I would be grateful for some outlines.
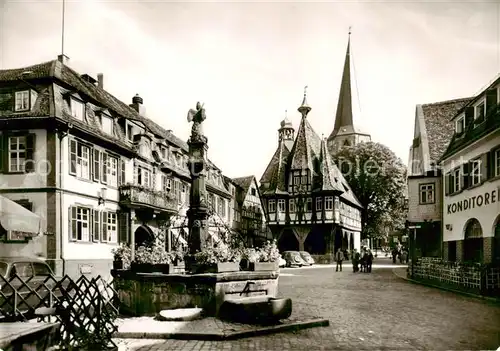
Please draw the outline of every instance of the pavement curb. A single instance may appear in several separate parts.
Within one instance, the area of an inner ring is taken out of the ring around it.
[[[118,332],[113,335],[113,338],[130,339],[168,339],[191,340],[217,341],[230,340],[252,337],[266,335],[276,333],[292,331],[296,331],[309,328],[320,327],[325,327],[330,325],[329,320],[325,319],[313,319],[306,321],[300,321],[287,324],[268,326],[256,329],[232,332],[206,333],[201,332],[181,333],[154,333],[132,332]]]
[[[484,300],[490,301],[491,302],[500,303],[500,299],[495,298],[476,294],[474,294],[462,291],[433,284],[416,280],[409,278],[408,277],[397,273],[397,268],[394,268],[392,271],[394,275],[401,279],[403,279],[412,283],[415,284],[421,285],[438,289],[445,291],[452,292],[457,294],[474,298]]]

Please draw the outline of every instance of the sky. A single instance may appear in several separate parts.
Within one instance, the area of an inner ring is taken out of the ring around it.
[[[351,25],[351,58],[353,97],[355,108],[354,124],[372,136],[372,140],[388,146],[407,164],[413,133],[416,105],[475,95],[500,73],[500,1],[429,1],[231,2],[210,2],[65,0],[64,53],[70,57],[69,66],[81,74],[104,73],[104,88],[127,104],[137,92],[143,98],[147,116],[186,141],[191,128],[186,119],[187,111],[199,101],[204,102],[207,118],[203,126],[209,145],[209,158],[229,177],[255,175],[259,180],[278,145],[278,129],[286,114],[296,129],[301,121],[297,110],[302,100],[304,86],[308,86],[308,102],[313,109],[307,117],[317,133],[327,137],[333,128],[349,30]],[[0,69],[17,68],[55,59],[62,52],[62,0],[0,0]]]

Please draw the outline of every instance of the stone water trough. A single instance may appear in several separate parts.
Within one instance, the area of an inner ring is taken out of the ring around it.
[[[249,323],[265,323],[287,318],[291,315],[292,304],[290,299],[284,298],[277,298],[279,271],[243,271],[220,273],[183,274],[139,273],[127,270],[113,270],[114,284],[121,302],[120,313],[135,316],[156,316],[161,310],[193,308],[197,307],[203,309],[203,315]]]

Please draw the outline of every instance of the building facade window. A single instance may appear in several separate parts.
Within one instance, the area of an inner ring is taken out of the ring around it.
[[[333,210],[333,198],[332,196],[329,196],[325,197],[325,210]]]
[[[285,204],[285,200],[283,199],[279,199],[278,202],[278,212],[284,213],[286,211]]]
[[[289,199],[289,211],[290,213],[294,213],[296,212],[295,199]]]
[[[90,209],[85,207],[71,207],[71,218],[70,220],[71,224],[71,228],[70,238],[75,241],[90,241]]]
[[[268,210],[271,214],[272,213],[276,212],[276,201],[274,200],[269,200],[268,203]]]
[[[103,222],[104,222],[107,227],[107,231],[106,232],[107,236],[106,241],[110,243],[115,243],[117,242],[118,232],[118,226],[117,213],[113,212],[104,212],[106,215],[106,219],[105,217]]]
[[[420,200],[420,204],[431,204],[435,203],[435,184],[433,183],[431,184],[422,184],[419,186]]]
[[[17,112],[26,111],[30,110],[30,106],[29,101],[30,91],[28,90],[24,90],[26,91],[19,91],[15,93],[15,111]]]
[[[321,211],[322,209],[322,199],[323,198],[320,197],[316,198],[316,209],[317,211]]]
[[[25,168],[26,156],[26,136],[15,136],[13,137],[9,137],[9,172],[24,172]]]
[[[312,198],[307,198],[305,205],[305,211],[308,212],[312,212]]]
[[[84,103],[73,98],[72,98],[70,103],[71,105],[71,116],[79,120],[84,121],[85,109],[85,105]]]
[[[251,188],[251,194],[252,196],[256,196],[256,189],[255,188]]]
[[[102,130],[106,133],[110,135],[113,135],[113,121],[110,116],[102,115],[101,118],[101,122]]]
[[[70,166],[69,173],[83,179],[90,179],[90,148],[87,146],[75,140],[70,140]]]
[[[485,108],[486,106],[484,101],[477,106],[476,105],[474,119],[479,121],[484,120],[485,112]]]
[[[466,118],[462,117],[456,120],[455,129],[456,134],[460,135],[461,134],[464,132],[465,128],[465,119]]]
[[[108,156],[107,159],[107,183],[109,186],[116,187],[118,186],[118,160],[117,158]]]
[[[494,175],[495,177],[500,176],[500,149],[494,151],[494,168],[495,166]]]
[[[471,184],[472,186],[477,185],[480,183],[481,179],[481,160],[477,159],[479,160],[473,160],[471,163],[471,175],[470,173],[471,179]]]
[[[150,188],[151,186],[151,171],[145,167],[137,166],[136,169],[136,173],[137,177],[136,181],[136,185],[145,186],[143,187]]]
[[[164,192],[170,192],[172,188],[172,181],[171,177],[170,177],[166,175],[162,175],[162,187]]]
[[[450,181],[452,193],[455,193],[460,191],[461,187],[461,173],[460,168],[456,168],[458,169],[453,170],[450,175]]]

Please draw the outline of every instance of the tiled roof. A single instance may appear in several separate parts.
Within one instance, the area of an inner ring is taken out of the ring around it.
[[[315,157],[319,159],[321,147],[321,140],[308,121],[307,118],[303,117],[300,124],[295,142],[291,152],[292,153],[292,157],[290,165],[290,169],[309,169],[313,175],[314,173],[313,161]]]
[[[165,139],[176,146],[181,147],[184,151],[188,151],[188,146],[186,142],[174,135],[146,117],[139,115],[139,113],[129,106],[103,89],[82,79],[79,74],[69,67],[56,60],[51,61],[17,69],[0,70],[0,81],[14,81],[19,80],[21,76],[26,80],[52,77],[58,79],[74,88],[79,92],[84,94],[95,102],[113,111],[119,115],[129,119],[142,122],[153,133]],[[21,73],[26,72],[26,74]]]
[[[322,179],[321,190],[326,190],[345,191],[340,187],[339,187],[337,174],[336,169],[337,168],[331,157],[331,156],[327,148],[326,143],[323,139],[321,142],[321,153],[320,157],[321,161],[321,173]]]
[[[282,147],[284,143],[280,142],[275,152],[261,178],[259,183],[271,183],[274,177],[274,175],[280,163],[285,165],[288,156],[290,152],[286,147]]]
[[[454,124],[451,118],[464,106],[473,98],[461,98],[459,99],[449,100],[440,102],[425,104],[421,105],[424,119],[431,161],[437,162],[445,151],[454,133]]]
[[[242,189],[245,194],[247,193],[254,179],[254,178],[253,174],[252,176],[240,177],[236,178],[232,178],[233,183],[234,183]]]

